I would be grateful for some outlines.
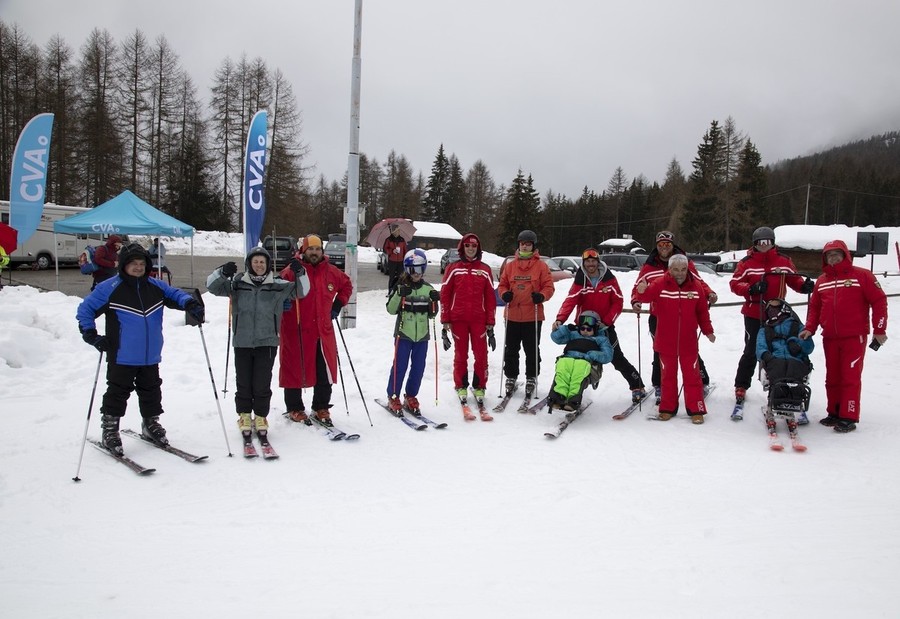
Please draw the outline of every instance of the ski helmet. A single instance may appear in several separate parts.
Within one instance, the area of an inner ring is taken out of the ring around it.
[[[254,247],[247,255],[245,262],[245,268],[247,272],[252,274],[251,261],[254,256],[261,256],[265,258],[266,262],[266,269],[267,271],[271,269],[272,265],[271,257],[267,250],[262,247]]]
[[[410,274],[417,273],[424,275],[427,265],[427,258],[425,252],[421,249],[414,249],[407,252],[404,257],[403,263],[405,271]]]
[[[775,234],[772,228],[763,226],[765,227],[760,227],[755,230],[752,235],[752,240],[754,245],[759,244],[770,244],[774,245],[775,241]],[[769,241],[769,243],[762,243],[762,241]]]
[[[529,242],[536,246],[537,244],[537,237],[535,232],[527,229],[520,232],[517,239],[517,243],[525,242]]]
[[[580,327],[584,325],[592,327],[597,332],[601,323],[600,316],[594,311],[587,310],[582,312],[578,317],[576,324]]]

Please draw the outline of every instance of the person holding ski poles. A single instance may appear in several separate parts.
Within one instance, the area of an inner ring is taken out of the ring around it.
[[[522,230],[517,237],[518,246],[515,256],[505,264],[500,275],[498,290],[500,297],[506,305],[506,329],[504,341],[504,358],[505,390],[508,395],[514,390],[519,372],[519,349],[523,347],[525,354],[525,399],[532,398],[540,370],[540,358],[539,347],[541,326],[544,319],[543,303],[552,297],[555,290],[548,266],[541,258],[537,248],[537,236],[532,230]]]
[[[461,403],[465,405],[469,384],[467,367],[470,341],[474,359],[472,390],[481,410],[488,378],[487,348],[495,349],[496,343],[494,332],[496,301],[491,268],[481,260],[482,250],[479,238],[471,232],[463,236],[458,245],[460,260],[453,263],[446,269],[440,294],[443,349],[450,350],[452,335],[454,348],[453,384]],[[482,418],[487,421],[489,416],[484,411]]]
[[[589,248],[582,252],[582,268],[576,274],[567,296],[557,314],[553,327],[553,333],[565,322],[574,309],[577,317],[587,310],[597,313],[605,329],[604,333],[610,342],[613,352],[612,363],[615,368],[626,380],[631,391],[633,403],[639,403],[646,395],[644,384],[639,373],[625,356],[621,349],[614,325],[621,313],[624,305],[624,298],[617,279],[614,274],[600,258],[600,253],[595,249]]]
[[[671,419],[678,412],[678,368],[681,367],[686,410],[694,424],[703,424],[706,411],[703,387],[699,369],[698,329],[712,342],[716,341],[710,317],[707,292],[699,278],[690,273],[688,257],[678,254],[668,259],[668,272],[662,277],[658,277],[650,285],[645,278],[636,283],[637,301],[654,303],[657,308],[658,321],[654,349],[659,354],[661,374],[661,400],[658,419],[664,421]]]
[[[234,363],[236,384],[235,407],[238,417],[238,425],[246,441],[254,429],[261,439],[267,436],[269,425],[267,419],[270,410],[272,373],[279,343],[279,328],[286,301],[305,297],[309,290],[309,282],[303,265],[296,261],[295,282],[289,282],[271,272],[271,257],[263,247],[256,247],[249,252],[245,260],[245,271],[238,274],[236,262],[225,263],[209,275],[206,288],[215,296],[230,297],[231,321],[233,328]]]
[[[637,283],[643,280],[650,284],[666,275],[670,258],[676,255],[686,255],[685,251],[674,243],[675,238],[672,232],[664,230],[659,232],[656,236],[656,245],[647,258],[639,273],[631,294],[632,308],[635,313],[640,313],[642,304],[637,299]],[[656,405],[660,404],[661,393],[660,388],[660,359],[654,345],[651,381],[655,391]],[[700,277],[692,261],[688,260],[688,267],[693,279],[697,281],[703,289],[707,300],[710,305],[716,303],[718,297]],[[651,303],[649,311],[648,326],[651,336],[655,341],[658,319],[658,312],[656,306]],[[699,370],[705,393],[709,383],[709,377],[702,358],[698,358]]]
[[[409,250],[404,258],[404,274],[399,278],[397,288],[391,293],[386,305],[388,313],[397,316],[394,333],[395,342],[392,368],[387,381],[388,406],[395,415],[400,416],[404,410],[415,416],[421,416],[420,406],[417,397],[424,372],[430,338],[429,323],[436,315],[441,294],[423,278],[427,267],[427,257],[422,249]],[[400,392],[404,392],[404,400],[400,399]],[[407,366],[410,372],[406,377]],[[404,391],[404,377],[406,382]]]
[[[836,433],[847,433],[855,430],[860,418],[861,381],[867,336],[870,331],[870,313],[873,338],[870,347],[875,351],[887,341],[887,298],[878,281],[870,271],[853,265],[849,250],[842,240],[832,240],[823,247],[823,273],[817,280],[811,297],[805,326],[798,336],[806,341],[821,326],[826,365],[825,385],[827,398],[826,417],[820,420],[821,424],[833,428]]]
[[[101,444],[116,456],[124,454],[119,429],[131,392],[137,391],[139,408],[142,419],[141,432],[144,437],[161,445],[168,445],[166,431],[158,420],[163,413],[159,366],[163,342],[163,307],[177,307],[186,311],[199,323],[204,323],[205,311],[203,305],[182,290],[169,286],[161,280],[150,278],[151,258],[145,249],[136,243],[120,249],[118,275],[103,281],[79,304],[76,315],[83,340],[101,353],[107,353],[107,388],[101,404]],[[106,319],[105,335],[98,335],[95,319],[102,314]]]
[[[772,299],[785,299],[787,286],[803,294],[812,293],[814,285],[813,281],[798,274],[792,260],[779,252],[775,244],[775,235],[773,229],[768,227],[759,227],[752,234],[753,246],[747,251],[747,255],[738,262],[730,282],[730,288],[736,295],[746,298],[740,311],[744,317],[744,348],[739,361],[735,377],[735,407],[742,407],[756,367],[756,345],[758,332],[764,319],[765,304]],[[798,422],[802,425],[808,422],[804,415]]]
[[[302,388],[313,387],[312,408],[317,420],[326,427],[332,427],[330,412],[332,387],[337,381],[338,353],[333,322],[352,294],[352,281],[342,270],[329,263],[328,257],[324,255],[323,243],[318,235],[310,234],[305,237],[290,264],[281,271],[281,278],[290,282],[295,282],[296,274],[305,271],[309,284],[309,292],[302,298],[293,300],[289,309],[282,314],[280,330],[280,361],[279,384],[284,390],[284,397],[289,419],[298,422],[308,421],[302,397]]]

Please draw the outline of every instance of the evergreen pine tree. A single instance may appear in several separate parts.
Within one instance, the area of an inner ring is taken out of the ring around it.
[[[450,163],[444,152],[443,144],[441,144],[433,162],[431,174],[426,184],[425,195],[422,201],[421,216],[424,221],[441,222],[449,222],[448,194],[450,182]]]
[[[500,252],[510,252],[517,247],[518,234],[523,230],[528,229],[533,231],[537,234],[539,243],[542,235],[542,228],[540,206],[540,198],[533,186],[533,178],[529,175],[526,180],[521,168],[507,191],[502,220],[502,228],[498,238]]]

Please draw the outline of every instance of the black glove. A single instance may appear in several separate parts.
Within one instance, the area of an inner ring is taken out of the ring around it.
[[[805,294],[810,294],[814,291],[815,283],[813,280],[807,277],[801,287],[800,293]]]
[[[486,331],[488,340],[488,346],[490,347],[491,351],[495,351],[496,347],[496,341],[493,327],[489,326]]]
[[[95,347],[100,353],[108,352],[109,348],[108,339],[104,336],[99,335],[96,329],[88,329],[82,333],[82,337],[85,342]]]
[[[194,299],[192,299],[185,304],[184,309],[196,322],[201,324],[204,322],[205,314],[205,310],[204,306]]]
[[[399,297],[406,297],[412,294],[412,288],[408,286],[402,285],[397,288]]]
[[[532,292],[531,297],[533,303],[535,304],[539,304],[543,303],[545,298],[544,295],[538,292]]]
[[[766,292],[768,285],[766,279],[762,279],[749,287],[749,294],[754,295],[760,295]]]
[[[508,303],[512,301],[513,297],[513,292],[511,291],[506,291],[501,295],[501,299],[506,303]]]
[[[339,300],[335,299],[332,306],[331,311],[331,319],[335,321],[338,317],[343,306],[343,305]]]
[[[432,289],[430,293],[429,292],[429,297],[431,301],[436,303],[440,301],[440,292],[437,290]]]
[[[773,357],[772,353],[767,351],[763,353],[761,357],[761,361],[765,364],[769,362]]]
[[[292,258],[288,264],[291,270],[296,275],[301,275],[305,273],[305,269],[300,260],[296,258]]]
[[[220,267],[222,275],[227,278],[232,278],[237,272],[237,266],[235,262],[229,262],[224,264]]]
[[[787,343],[788,350],[792,356],[799,357],[802,353],[802,349],[800,345],[797,341],[792,340]]]
[[[447,329],[442,329],[442,342],[444,351],[449,351],[451,347],[451,341]]]

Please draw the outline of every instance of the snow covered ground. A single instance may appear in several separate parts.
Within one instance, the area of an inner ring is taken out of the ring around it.
[[[714,307],[715,345],[701,337],[701,352],[717,386],[706,425],[692,426],[682,415],[667,423],[646,421],[640,412],[623,422],[610,419],[629,399],[625,380],[609,366],[585,416],[553,443],[542,436],[555,421],[550,415],[522,416],[510,409],[491,423],[463,421],[452,394],[451,353],[438,350],[438,404],[435,400],[435,355],[431,349],[420,399],[430,417],[450,423],[446,430],[411,431],[371,402],[383,395],[392,356],[392,318],[385,312],[383,292],[359,294],[359,328],[344,331],[351,360],[340,346],[349,413],[339,384],[335,387],[333,412],[339,426],[363,434],[357,443],[329,442],[305,427],[282,420],[281,390],[274,390],[271,438],[282,459],[244,461],[233,406],[233,368],[228,370],[228,396],[219,395],[232,457],[228,453],[198,328],[185,326],[182,313],[167,310],[162,371],[166,428],[173,443],[211,458],[192,465],[125,436],[127,454],[158,471],[143,479],[88,445],[78,483],[74,482],[98,355],[80,339],[74,317],[79,299],[20,286],[0,290],[0,402],[8,434],[0,455],[0,593],[4,617],[243,617],[430,618],[761,617],[894,617],[900,602],[895,576],[900,568],[900,422],[892,404],[899,335],[866,359],[861,423],[857,432],[840,436],[815,422],[824,414],[824,361],[819,347],[814,354],[812,424],[800,430],[809,452],[770,452],[759,408],[765,397],[757,384],[750,390],[744,422],[729,421],[733,376],[743,339],[738,307]],[[224,388],[228,301],[205,295],[209,323],[203,328],[218,391]],[[617,325],[626,353],[649,383],[651,348],[645,320],[626,313]],[[544,329],[541,392],[549,385],[557,350]],[[490,354],[490,401],[499,393],[500,350]],[[739,301],[728,291],[728,278],[710,278],[723,303]],[[561,282],[546,311],[554,315],[570,282]],[[139,429],[139,415],[133,397],[123,426]],[[197,236],[194,252],[207,255],[218,242]],[[882,278],[887,293],[900,293],[900,277]],[[88,435],[99,436],[99,413],[95,404]],[[621,287],[630,290],[635,274],[620,273]],[[354,378],[354,369],[367,401],[371,426]],[[898,300],[890,299],[890,315],[897,320]],[[437,267],[426,278],[438,282]]]

